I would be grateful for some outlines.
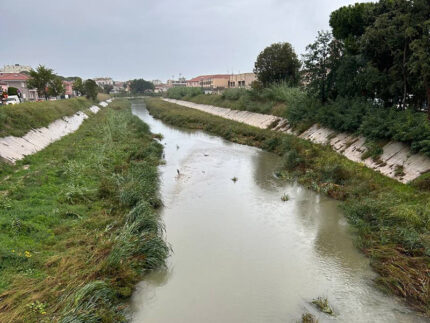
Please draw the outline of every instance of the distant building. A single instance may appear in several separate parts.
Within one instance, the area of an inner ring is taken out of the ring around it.
[[[162,83],[162,81],[160,80],[152,80],[151,83],[155,86],[161,85]]]
[[[154,93],[162,93],[167,92],[168,88],[167,84],[165,84],[161,83],[161,84],[155,86],[154,91]]]
[[[14,87],[18,89],[21,95],[24,100],[39,100],[38,94],[36,89],[27,89],[27,83],[30,77],[28,75],[19,73],[0,73],[0,82],[2,85],[2,87]]]
[[[65,90],[65,92],[64,94],[69,96],[69,97],[77,95],[73,89],[73,82],[71,81],[63,81],[63,86]]]
[[[114,81],[113,87],[110,93],[112,94],[116,94],[121,93],[126,91],[126,83],[121,81]]]
[[[186,87],[186,79],[183,77],[182,77],[177,80],[168,80],[167,82],[167,86],[168,88],[175,87]]]
[[[240,74],[234,74],[230,75],[228,83],[228,88],[249,88],[251,87],[251,83],[257,80],[256,75],[253,73],[242,73]]]
[[[98,86],[103,87],[105,85],[114,85],[114,81],[109,77],[101,77],[99,78],[95,78],[93,79],[96,83]]]
[[[1,69],[0,70],[1,73],[14,73],[29,72],[32,70],[31,66],[26,66],[18,64],[13,64],[15,65],[3,65],[5,66]]]
[[[187,81],[187,86],[190,87],[200,87],[206,89],[222,89],[227,88],[229,83],[230,75],[226,74],[216,74],[214,75],[205,75],[199,76]]]

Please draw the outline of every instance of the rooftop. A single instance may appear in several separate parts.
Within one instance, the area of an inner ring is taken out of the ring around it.
[[[30,78],[28,75],[19,73],[0,73],[0,81],[26,81]]]

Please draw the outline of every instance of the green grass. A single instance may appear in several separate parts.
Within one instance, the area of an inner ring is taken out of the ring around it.
[[[112,97],[108,94],[104,93],[98,93],[97,96],[97,101],[99,101],[99,102],[107,100],[111,98]]]
[[[16,105],[0,106],[0,137],[4,137],[10,135],[19,137],[25,135],[29,130],[47,126],[52,122],[64,116],[70,116],[77,112],[89,108],[92,102],[83,97],[71,99],[64,100],[37,102],[26,102]]]
[[[161,203],[158,194],[158,167],[163,147],[155,141],[147,125],[132,115],[127,101],[116,100],[105,109],[85,121],[78,131],[52,144],[42,151],[19,162],[15,166],[0,164],[0,322],[117,322],[123,320],[124,299],[130,296],[135,283],[139,281],[145,272],[163,266],[169,250],[162,238],[163,227],[156,209]]]
[[[193,129],[200,129],[234,142],[255,146],[273,152],[282,156],[283,164],[278,175],[298,182],[307,187],[342,201],[341,207],[356,233],[356,245],[370,258],[372,267],[380,274],[377,281],[382,288],[401,297],[412,306],[430,315],[429,271],[430,249],[430,193],[428,189],[428,176],[410,185],[405,185],[371,170],[332,151],[330,147],[314,144],[291,135],[260,129],[205,113],[194,109],[189,109],[157,99],[149,98],[146,101],[148,109],[153,116],[171,124]]]

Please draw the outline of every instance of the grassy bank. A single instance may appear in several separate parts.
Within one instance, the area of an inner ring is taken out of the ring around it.
[[[131,295],[134,284],[140,280],[144,272],[163,266],[169,250],[162,238],[163,227],[155,209],[161,205],[158,195],[158,167],[163,147],[155,141],[147,126],[131,113],[128,101],[117,100],[84,122],[78,131],[61,139],[35,155],[29,156],[15,166],[0,165],[0,322],[121,322],[123,318],[124,300]]]
[[[328,147],[314,144],[293,136],[256,128],[208,114],[197,110],[189,109],[157,99],[149,98],[145,100],[149,110],[153,116],[174,125],[195,129],[201,129],[234,142],[255,146],[278,154],[283,157],[283,166],[278,175],[294,180],[316,191],[324,193],[340,201],[345,215],[356,232],[356,245],[370,258],[372,267],[379,273],[378,284],[384,289],[399,296],[412,306],[421,311],[430,314],[430,273],[429,269],[430,243],[430,184],[429,177],[423,177],[410,185],[405,185],[381,175],[334,152]]]
[[[97,96],[97,101],[99,101],[99,102],[107,100],[111,98],[112,97],[108,94],[104,93],[98,93]]]
[[[70,116],[77,112],[88,108],[92,103],[84,97],[80,97],[78,98],[64,100],[37,102],[26,102],[16,105],[9,105],[0,107],[0,137],[4,137],[10,135],[17,136],[22,136],[32,129],[48,126],[52,122],[64,116]]]

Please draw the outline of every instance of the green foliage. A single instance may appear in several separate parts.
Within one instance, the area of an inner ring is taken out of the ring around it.
[[[291,44],[287,43],[277,43],[265,48],[258,56],[255,65],[254,72],[257,76],[258,80],[265,86],[267,86],[274,83],[285,82],[293,86],[297,85],[299,83],[300,77],[299,71],[301,64]]]
[[[124,318],[122,299],[128,296],[134,284],[141,280],[142,270],[149,271],[163,266],[170,250],[162,238],[164,228],[154,206],[159,206],[157,170],[163,147],[154,140],[148,126],[132,115],[127,101],[115,100],[109,106],[85,121],[75,133],[65,137],[14,166],[0,164],[0,290],[2,297],[0,308],[0,321],[21,321],[26,322],[41,321],[42,315],[47,320],[55,320],[63,322],[123,322]],[[64,105],[75,100],[64,100],[51,102]],[[88,100],[80,98],[83,103],[88,107]],[[38,298],[37,304],[34,299],[35,294]],[[33,304],[30,311],[27,304]]]
[[[39,65],[36,70],[31,70],[29,74],[30,74],[30,78],[27,83],[27,87],[30,88],[36,88],[40,97],[43,97],[48,98],[49,93],[48,90],[48,86],[51,81],[55,78],[55,74],[54,74],[52,69],[47,68],[43,65]]]
[[[58,77],[54,77],[49,81],[48,86],[48,94],[51,96],[56,97],[64,94],[65,92],[65,90],[63,84],[62,79]]]
[[[224,90],[221,96],[224,99],[233,101],[238,100],[243,96],[245,95],[247,90],[240,88],[232,88]]]
[[[131,81],[130,82],[130,87],[131,93],[135,95],[138,94],[143,94],[147,91],[151,91],[155,88],[153,83],[145,80],[143,79],[135,79]]]
[[[79,77],[77,77],[74,81],[72,86],[74,91],[81,95],[84,94],[84,85],[82,79]]]
[[[16,136],[24,136],[29,130],[47,126],[52,122],[64,116],[70,116],[89,107],[92,103],[84,98],[75,98],[68,100],[49,101],[41,102],[25,102],[18,105],[11,105],[5,106],[0,109],[0,137],[11,135]]]
[[[14,87],[8,87],[8,89],[7,94],[10,95],[18,95],[18,89]]]
[[[99,92],[99,89],[95,81],[91,79],[87,79],[83,84],[83,94],[89,99],[96,101],[98,92]]]
[[[337,66],[341,56],[342,46],[340,42],[333,38],[330,32],[319,31],[316,41],[306,47],[307,52],[303,55],[304,63],[303,76],[304,74],[304,81],[306,82],[308,91],[318,97],[323,104],[331,97],[334,97],[335,73]]]
[[[195,96],[203,94],[203,90],[201,88],[191,87],[172,87],[174,88],[169,88],[167,92],[167,96],[168,98],[177,99],[182,99],[186,97],[189,98],[195,97]]]

